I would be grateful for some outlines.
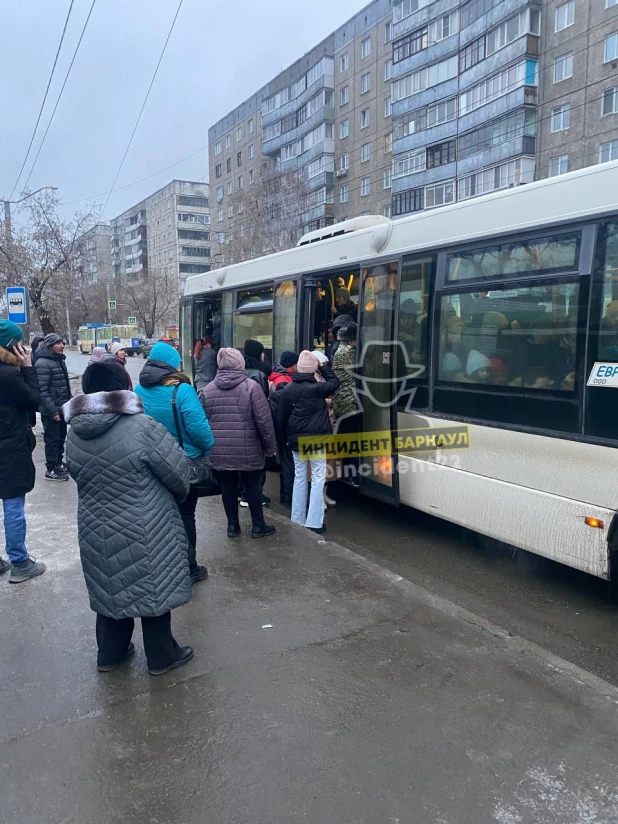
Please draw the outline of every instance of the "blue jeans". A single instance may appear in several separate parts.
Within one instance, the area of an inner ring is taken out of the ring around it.
[[[10,561],[14,564],[20,564],[28,561],[29,557],[25,544],[26,538],[25,495],[19,497],[2,500],[3,507],[5,538],[6,551]]]
[[[326,477],[327,463],[326,459],[301,460],[298,452],[293,452],[295,472],[292,501],[291,521],[307,528],[319,528],[323,525],[324,509],[323,491]],[[307,512],[307,494],[308,488],[307,469],[311,465],[311,493]]]

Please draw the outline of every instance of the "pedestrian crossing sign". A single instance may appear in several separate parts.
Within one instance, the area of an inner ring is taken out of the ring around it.
[[[137,319],[135,316],[132,316],[128,317],[128,324],[131,325],[136,325],[137,323]]]
[[[117,301],[113,300],[109,300],[108,303],[108,309],[111,310],[116,310],[117,306]]]

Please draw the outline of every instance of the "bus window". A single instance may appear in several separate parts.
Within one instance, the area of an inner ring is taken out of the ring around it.
[[[398,343],[397,356],[397,374],[399,378],[407,377],[409,385],[417,387],[412,406],[416,408],[425,408],[428,404],[427,375],[427,343],[429,331],[429,294],[435,268],[436,256],[408,257],[403,260],[399,298],[399,312],[397,336]],[[409,402],[406,392],[399,403],[404,406]]]
[[[233,292],[224,292],[222,300],[221,329],[221,339],[220,346],[228,348],[233,346],[233,322],[234,300],[234,296]]]
[[[614,362],[618,362],[618,224],[612,224],[606,227],[606,235],[603,262],[603,287],[600,330],[598,343],[597,360]]]
[[[195,324],[193,332],[194,336],[194,346],[200,338],[208,337],[212,340],[214,349],[217,350],[221,347],[221,339],[222,299],[220,295],[214,297],[210,297],[206,300],[198,300],[195,304],[195,311],[194,320]]]
[[[358,270],[345,271],[330,275],[324,275],[314,282],[312,309],[312,321],[313,339],[309,344],[310,348],[318,348],[329,352],[334,340],[332,329],[333,323],[337,317],[350,317],[354,322],[358,322],[358,307],[360,287],[360,274]]]
[[[283,351],[297,351],[297,281],[287,280],[276,285],[274,296],[274,338],[275,350],[273,354],[273,365],[277,363]]]
[[[237,306],[233,319],[233,347],[242,350],[247,339],[253,339],[259,341],[264,347],[268,359],[272,359],[273,337],[273,294],[274,290],[272,286],[248,290],[239,290],[237,298]]]

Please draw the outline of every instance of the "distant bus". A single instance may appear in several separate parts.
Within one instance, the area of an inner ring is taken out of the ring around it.
[[[108,338],[108,330],[104,323],[90,323],[78,328],[77,343],[79,350],[82,354],[91,354],[94,348],[98,346],[105,346],[105,343],[111,342],[111,333]]]
[[[139,354],[140,342],[137,326],[131,325],[113,325],[111,328],[111,338],[112,342],[120,342],[124,347],[128,356]]]

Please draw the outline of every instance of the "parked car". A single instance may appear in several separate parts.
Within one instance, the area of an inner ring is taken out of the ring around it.
[[[165,342],[177,349],[179,348],[179,344],[178,339],[167,338],[163,337],[164,338],[153,338],[145,340],[140,347],[140,353],[144,359],[147,359],[153,346],[158,342]]]

